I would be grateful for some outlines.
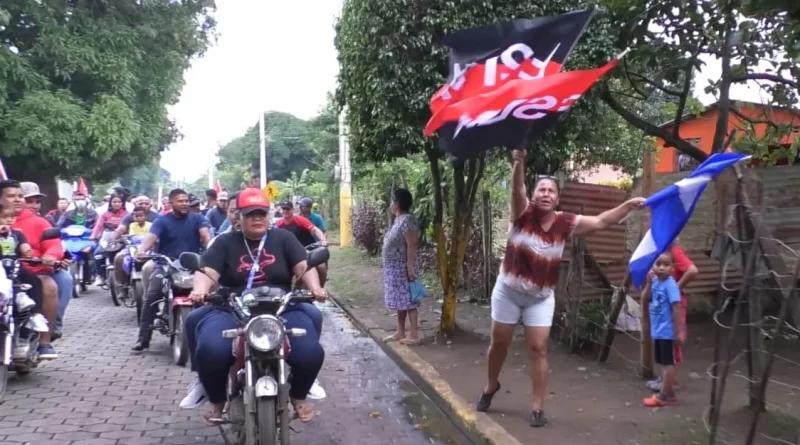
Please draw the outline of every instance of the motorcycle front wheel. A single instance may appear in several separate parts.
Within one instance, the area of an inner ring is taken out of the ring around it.
[[[261,397],[256,399],[256,414],[258,437],[259,438],[258,445],[274,445],[278,444],[276,408],[276,398],[271,398]],[[282,428],[288,428],[288,425],[282,425]],[[281,445],[288,445],[288,443],[281,443]]]
[[[118,291],[114,274],[114,270],[107,270],[107,284],[110,291],[112,302],[115,306],[120,306],[121,303],[118,297]]]
[[[0,403],[2,403],[8,385],[9,371],[8,366],[0,363]]]
[[[137,326],[140,324],[143,307],[143,301],[144,295],[143,284],[139,279],[133,282],[131,291],[133,292],[133,297],[135,302],[137,322]]]
[[[172,327],[173,335],[172,342],[174,363],[179,366],[184,367],[189,358],[189,349],[184,330],[184,322],[191,309],[186,307],[180,307],[174,314],[174,324]]]

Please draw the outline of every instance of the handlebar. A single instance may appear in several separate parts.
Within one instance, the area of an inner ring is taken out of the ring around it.
[[[44,265],[42,258],[17,258],[17,262],[24,263],[34,266]],[[61,261],[57,261],[56,263],[50,266],[54,268],[59,269],[63,267]]]

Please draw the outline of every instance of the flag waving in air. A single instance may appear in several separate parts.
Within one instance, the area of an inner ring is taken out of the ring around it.
[[[570,53],[588,25],[594,13],[593,8],[556,16],[517,20],[457,31],[445,37],[444,42],[450,49],[450,74],[448,82],[433,95],[430,102],[432,116],[423,133],[428,137],[438,132],[440,148],[452,158],[465,159],[474,157],[484,151],[497,146],[516,147],[526,139],[531,140],[549,126],[551,120],[568,109],[603,74],[612,68],[616,62],[594,70],[561,73]]]
[[[675,239],[690,219],[695,207],[708,183],[727,168],[736,163],[750,158],[750,156],[738,153],[717,153],[710,156],[690,174],[680,181],[668,186],[651,196],[643,204],[651,208],[651,227],[645,235],[630,259],[629,265],[631,278],[634,285],[640,288],[645,281],[648,274],[656,259],[673,244]]]

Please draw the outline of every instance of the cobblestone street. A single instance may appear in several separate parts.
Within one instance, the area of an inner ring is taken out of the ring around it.
[[[178,405],[191,378],[189,369],[173,365],[166,337],[156,333],[150,351],[142,356],[130,353],[136,334],[134,309],[112,306],[108,292],[94,289],[85,296],[70,303],[63,338],[55,343],[60,359],[42,365],[23,379],[12,375],[0,412],[0,444],[119,445],[224,443],[217,428],[205,426],[201,417],[204,407],[197,410],[180,410]],[[327,356],[320,380],[328,395],[327,399],[315,402],[317,416],[309,425],[294,421],[293,444],[381,444],[385,445],[462,444],[452,427],[372,340],[361,335],[334,305],[324,304],[325,321],[323,341]]]

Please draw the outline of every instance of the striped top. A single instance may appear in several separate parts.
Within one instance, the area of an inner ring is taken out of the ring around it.
[[[555,212],[556,217],[548,231],[544,230],[540,223],[541,213],[529,202],[527,209],[513,222],[500,272],[498,279],[511,288],[530,295],[534,298],[542,299],[554,296],[554,291],[558,283],[560,264],[567,238],[572,234],[579,221],[581,216],[565,212]]]

